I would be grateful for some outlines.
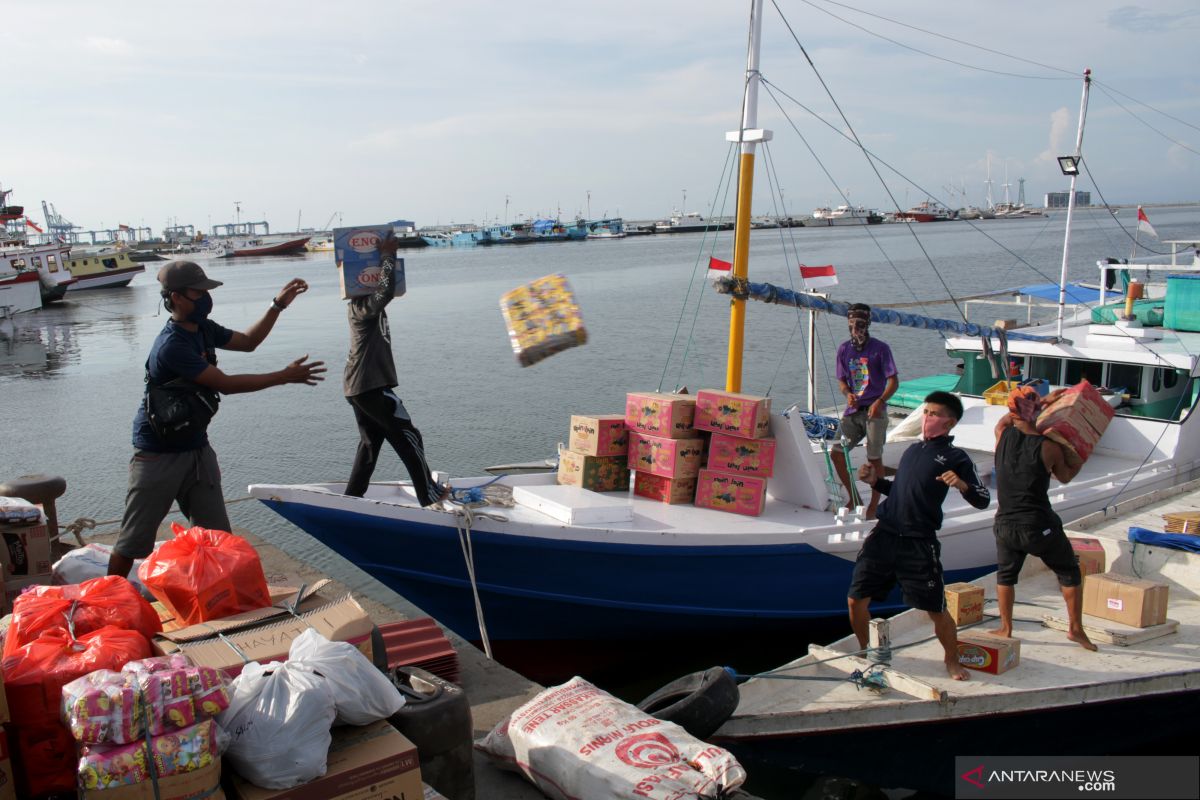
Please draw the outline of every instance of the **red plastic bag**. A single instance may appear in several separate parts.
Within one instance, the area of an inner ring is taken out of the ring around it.
[[[119,669],[131,660],[146,658],[150,655],[150,645],[141,632],[105,626],[74,639],[68,631],[60,627],[48,630],[3,659],[4,684],[19,750],[22,756],[18,779],[29,797],[54,792],[74,793],[76,789],[75,750],[69,733],[59,720],[62,686],[97,669]]]
[[[258,554],[245,539],[227,532],[194,527],[185,531],[181,525],[172,524],[174,539],[164,543],[144,561],[138,571],[138,577],[154,596],[173,612],[177,621],[185,626],[271,605],[266,582]]]
[[[46,630],[67,626],[68,615],[76,637],[80,637],[108,625],[137,632],[148,640],[162,630],[159,615],[127,579],[117,576],[104,576],[75,584],[32,587],[14,600],[11,624],[4,644],[4,656],[11,656]]]

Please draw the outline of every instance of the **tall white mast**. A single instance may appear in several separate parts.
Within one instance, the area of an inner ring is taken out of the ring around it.
[[[1063,333],[1065,309],[1066,286],[1068,275],[1071,225],[1076,202],[1076,183],[1078,175],[1078,166],[1082,159],[1081,152],[1091,78],[1091,69],[1085,69],[1083,77],[1083,85],[1075,151],[1076,168],[1071,176],[1060,279],[1057,324],[1057,335],[1061,340]]]

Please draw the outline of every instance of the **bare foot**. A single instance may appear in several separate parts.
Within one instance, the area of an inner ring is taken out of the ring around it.
[[[1012,638],[1012,630],[1011,626],[1007,627],[1003,626],[986,632],[990,635],[998,636],[1008,638]]]
[[[1078,644],[1085,649],[1091,651],[1098,651],[1097,647],[1089,638],[1083,629],[1068,631],[1067,638],[1072,641]]]
[[[969,679],[969,674],[967,670],[959,664],[957,660],[946,660],[945,663],[947,671],[950,677],[958,681],[964,681]]]

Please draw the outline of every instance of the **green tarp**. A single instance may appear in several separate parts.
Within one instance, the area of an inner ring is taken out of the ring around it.
[[[1150,327],[1162,326],[1164,311],[1164,302],[1161,298],[1156,300],[1139,300],[1134,302],[1134,316],[1143,326]],[[1091,319],[1094,324],[1112,324],[1116,322],[1116,315],[1124,313],[1125,302],[1123,301],[1107,304],[1093,308],[1091,312]]]
[[[936,390],[951,391],[956,388],[961,377],[956,374],[938,374],[919,378],[901,381],[897,391],[888,401],[890,405],[912,410],[920,406],[928,394]]]

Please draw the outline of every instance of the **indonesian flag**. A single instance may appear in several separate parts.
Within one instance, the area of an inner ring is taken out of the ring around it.
[[[714,282],[724,277],[728,277],[732,275],[732,263],[715,258],[710,256],[710,261],[707,275],[709,282]]]
[[[26,217],[25,219],[25,223],[27,227],[31,228],[37,232],[42,234],[43,230],[39,227],[32,221]]]
[[[119,229],[123,231],[126,231],[130,230],[130,226],[125,224],[119,224]]]
[[[1146,233],[1157,238],[1158,238],[1155,230],[1141,206],[1139,206],[1137,215],[1138,221],[1138,231]]]
[[[836,285],[838,281],[835,269],[833,265],[817,266],[800,265],[799,268],[801,277],[804,283],[805,289],[809,290]]]

